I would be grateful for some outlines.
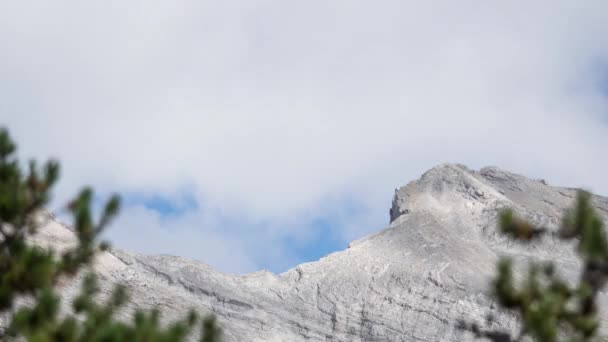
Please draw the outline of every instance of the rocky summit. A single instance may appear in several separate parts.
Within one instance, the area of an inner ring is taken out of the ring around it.
[[[494,274],[497,258],[502,255],[513,256],[522,267],[531,259],[555,261],[568,279],[576,280],[579,265],[574,250],[551,236],[532,246],[519,245],[496,233],[496,220],[498,209],[510,207],[522,216],[551,229],[556,229],[565,208],[572,204],[577,189],[554,187],[541,180],[534,180],[493,167],[471,170],[462,165],[444,164],[425,172],[420,178],[396,190],[390,210],[390,224],[379,232],[351,243],[346,250],[330,254],[316,262],[306,263],[277,275],[264,271],[238,276],[221,273],[202,263],[178,257],[141,255],[117,250],[101,254],[95,267],[101,278],[103,291],[109,292],[113,283],[126,284],[132,295],[132,305],[146,308],[159,305],[168,320],[183,316],[190,307],[215,314],[224,330],[226,341],[462,341],[474,340],[471,334],[456,327],[457,320],[464,319],[492,329],[515,330],[518,318],[499,312],[487,294],[490,280]],[[70,230],[55,220],[50,220],[35,238],[37,243],[61,248],[75,241]],[[608,198],[594,196],[594,205],[605,218],[608,212]],[[62,284],[67,302],[78,289],[75,281]],[[605,307],[607,297],[601,296]],[[607,315],[603,314],[604,328]]]

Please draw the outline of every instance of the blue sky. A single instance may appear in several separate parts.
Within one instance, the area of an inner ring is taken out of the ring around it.
[[[181,198],[177,199],[165,198],[160,194],[156,195],[136,195],[128,194],[122,196],[122,202],[126,207],[141,205],[148,209],[156,212],[163,217],[184,215],[187,211],[197,210],[197,201],[191,196],[185,195]]]
[[[128,2],[111,0],[100,2],[59,1],[43,4],[26,1],[0,3],[0,124],[8,126],[19,143],[22,157],[60,158],[64,175],[57,189],[53,208],[60,208],[83,184],[94,186],[101,200],[116,191],[124,197],[123,213],[105,235],[118,247],[144,253],[167,253],[197,259],[227,272],[242,273],[267,268],[277,273],[346,246],[349,242],[385,227],[393,191],[441,162],[460,162],[472,168],[495,165],[560,185],[582,186],[608,194],[605,152],[608,148],[606,72],[608,61],[608,6],[605,1],[468,2],[360,1],[154,1]]]
[[[196,232],[198,225],[211,224],[204,219],[194,219],[185,226],[179,221],[185,217],[213,216],[217,221],[212,224],[220,229],[224,235],[238,236],[243,240],[249,242],[245,248],[258,249],[264,256],[258,258],[255,269],[266,269],[279,274],[298,263],[317,260],[330,253],[345,249],[348,243],[336,228],[344,225],[345,218],[352,218],[370,215],[362,204],[354,201],[352,196],[338,200],[329,209],[303,216],[304,222],[286,221],[281,233],[277,233],[272,242],[278,246],[268,246],[266,241],[253,238],[250,235],[278,225],[270,219],[253,222],[239,215],[208,213],[202,210],[192,194],[184,193],[172,198],[165,198],[158,194],[121,194],[123,208],[128,211],[136,208],[156,217],[162,226],[170,227],[167,231],[173,230],[190,232],[181,234],[182,238],[194,242],[206,240],[204,234],[200,231]],[[106,237],[117,242],[118,247],[123,247],[120,242],[136,236],[138,243],[126,247],[142,253],[165,253],[197,258],[197,253],[182,249],[182,244],[173,244],[169,241],[163,246],[162,236],[149,239],[141,238],[146,236],[146,224],[141,224],[137,234],[121,228],[120,220],[107,232]],[[263,253],[266,248],[281,250],[281,256],[274,253]],[[382,227],[388,218],[384,216],[378,226]],[[230,250],[226,250],[226,254],[230,256]],[[160,240],[162,248],[157,247]],[[300,233],[292,233],[295,229]],[[97,203],[103,203],[101,198]]]

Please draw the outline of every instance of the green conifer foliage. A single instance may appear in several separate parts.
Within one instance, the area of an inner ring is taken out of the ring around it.
[[[79,243],[75,246],[60,253],[27,243],[27,236],[34,234],[40,225],[39,214],[50,199],[50,191],[59,178],[59,163],[50,160],[41,167],[32,161],[27,169],[23,171],[16,155],[16,146],[11,139],[7,130],[0,128],[0,313],[11,314],[10,322],[0,333],[0,340],[24,340],[36,342],[66,341],[70,342],[101,341],[108,342],[119,341],[164,342],[185,340],[200,322],[200,342],[216,342],[220,340],[221,332],[212,317],[200,321],[198,316],[193,310],[184,319],[168,325],[160,325],[161,312],[156,309],[149,311],[137,310],[130,321],[115,320],[114,314],[128,302],[128,295],[125,287],[118,285],[104,303],[99,303],[97,296],[99,291],[96,277],[90,268],[96,253],[109,247],[107,243],[98,241],[99,236],[117,214],[120,206],[119,196],[112,196],[105,205],[98,221],[93,219],[91,206],[94,192],[88,188],[83,189],[77,197],[67,205],[74,220],[74,231]],[[83,279],[80,292],[72,304],[71,314],[61,313],[60,296],[54,286],[61,280],[75,276],[78,272],[87,272]],[[17,299],[29,299],[32,305],[16,305]]]
[[[468,330],[478,337],[483,337],[496,342],[526,341],[530,340],[542,342],[573,341],[602,341],[598,335],[599,321],[597,296],[605,286],[608,275],[608,242],[602,220],[593,207],[590,194],[579,190],[575,204],[566,213],[556,234],[516,216],[512,210],[503,211],[499,218],[499,227],[500,231],[515,240],[525,243],[531,243],[545,235],[550,234],[556,235],[565,241],[573,241],[582,263],[581,275],[577,283],[571,285],[558,275],[552,262],[531,262],[527,274],[520,280],[515,280],[512,262],[509,258],[502,258],[497,264],[497,274],[492,283],[493,296],[502,308],[516,313],[521,320],[521,328],[518,335],[514,336],[502,331],[485,331],[475,324],[459,322],[460,328]]]

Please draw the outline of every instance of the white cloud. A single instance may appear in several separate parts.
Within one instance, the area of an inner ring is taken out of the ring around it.
[[[475,2],[333,1],[234,1],[215,2],[197,1],[105,1],[96,4],[66,1],[43,4],[25,1],[0,4],[0,121],[7,123],[28,155],[60,157],[65,168],[59,195],[61,199],[86,182],[104,191],[145,192],[169,196],[186,189],[209,207],[238,216],[245,227],[263,230],[258,246],[277,248],[281,237],[300,234],[301,224],[322,213],[330,215],[346,194],[365,204],[364,215],[336,227],[346,240],[379,228],[388,207],[392,189],[414,178],[437,162],[456,161],[475,167],[492,164],[565,185],[583,185],[605,194],[608,190],[604,152],[608,146],[606,127],[607,99],[598,86],[607,77],[608,25],[604,17],[608,6],[602,1],[571,2],[558,1],[483,3]],[[182,223],[154,221],[160,238],[186,244],[198,221],[214,213],[201,211]],[[223,236],[221,229],[213,236],[231,249],[245,248],[242,256],[231,255],[234,263],[219,266],[229,270],[253,269],[265,255],[242,246],[239,236]],[[146,215],[126,211],[124,225],[133,225]],[[146,251],[172,251],[158,242],[150,242]],[[137,248],[138,243],[127,231],[117,237]],[[213,258],[214,253],[200,253],[200,259]]]

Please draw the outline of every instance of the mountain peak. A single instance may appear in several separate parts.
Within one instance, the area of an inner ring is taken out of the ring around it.
[[[485,180],[483,176],[484,172],[499,174],[509,174],[496,167],[486,167],[479,171],[472,170],[461,164],[444,163],[432,168],[426,172],[418,179],[396,190],[394,195],[389,213],[391,223],[401,216],[416,210],[436,210],[443,211],[446,207],[453,208],[455,203],[465,201],[469,202],[474,201],[504,200],[503,196]]]
[[[299,265],[278,276],[265,271],[242,276],[227,275],[194,261],[177,257],[141,255],[118,251],[106,252],[99,257],[96,271],[102,275],[100,285],[104,293],[110,293],[113,283],[122,283],[128,287],[137,306],[162,306],[168,319],[178,318],[186,307],[193,307],[202,312],[214,312],[226,332],[225,341],[472,341],[472,336],[454,327],[458,319],[465,319],[485,327],[512,330],[516,323],[516,318],[497,311],[493,321],[485,320],[493,304],[487,292],[499,255],[511,255],[519,266],[532,259],[549,259],[557,263],[565,278],[572,280],[579,274],[575,252],[550,238],[534,246],[516,246],[495,232],[497,211],[507,206],[545,227],[556,227],[565,208],[572,204],[576,190],[549,186],[544,181],[531,179],[494,167],[472,170],[461,164],[441,164],[427,171],[419,178],[396,190],[390,212],[392,221],[385,229],[352,243],[348,249],[331,254],[317,261]],[[41,243],[58,244],[56,236],[69,234],[69,229],[60,230],[55,223],[42,230]],[[594,195],[594,202],[601,215],[608,213],[608,199]],[[66,297],[74,296],[77,286],[70,284],[65,289]],[[602,304],[607,304],[606,296],[601,295]]]

